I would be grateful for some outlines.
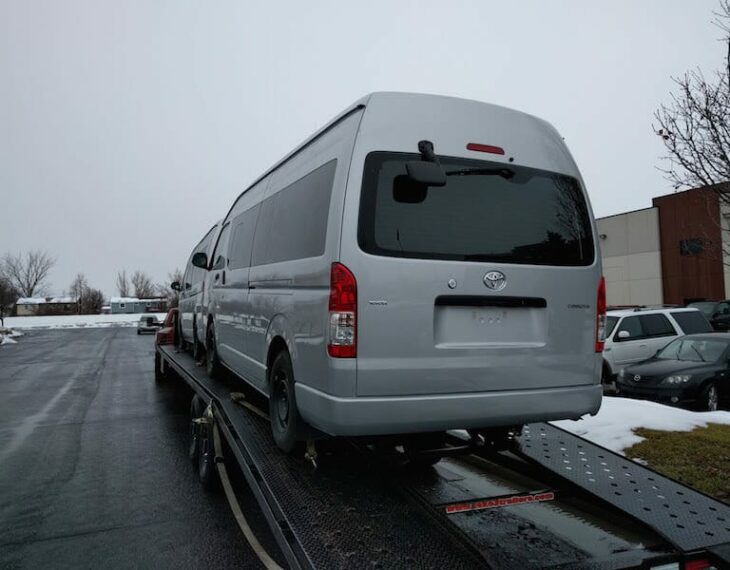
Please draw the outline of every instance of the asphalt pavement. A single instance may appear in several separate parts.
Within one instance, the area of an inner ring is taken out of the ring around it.
[[[16,344],[0,347],[0,498],[0,569],[70,568],[257,568],[262,567],[243,537],[221,490],[204,491],[187,456],[190,395],[181,381],[158,387],[153,380],[153,337],[136,335],[134,328],[31,331]],[[253,498],[238,473],[233,473],[239,500],[258,537],[272,556],[280,556]]]

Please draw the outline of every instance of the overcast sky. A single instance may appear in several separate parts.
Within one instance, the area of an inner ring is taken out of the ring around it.
[[[709,71],[721,66],[723,53],[719,31],[711,23],[715,0],[586,1],[341,2],[59,1],[0,0],[0,252],[45,248],[58,258],[51,277],[51,293],[66,291],[75,273],[84,271],[92,285],[113,296],[116,270],[143,269],[161,282],[174,267],[183,267],[191,248],[248,183],[355,99],[376,90],[414,91],[452,95],[509,106],[547,119],[563,134],[583,173],[597,217],[649,206],[651,197],[673,191],[656,168],[663,147],[651,128],[653,110],[670,97],[671,77],[697,66]]]

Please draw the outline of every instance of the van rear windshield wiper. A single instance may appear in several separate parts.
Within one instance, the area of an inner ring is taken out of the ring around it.
[[[505,179],[510,179],[516,175],[514,171],[508,168],[475,168],[473,169],[465,169],[445,172],[446,176],[459,176],[482,175],[488,175],[499,176]]]

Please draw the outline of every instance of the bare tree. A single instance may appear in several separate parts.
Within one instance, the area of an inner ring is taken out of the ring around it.
[[[129,297],[130,293],[130,286],[128,278],[125,269],[117,273],[116,281],[116,285],[118,290],[121,297]]]
[[[72,282],[69,289],[70,295],[74,298],[77,305],[77,312],[81,313],[85,295],[89,289],[89,285],[87,280],[83,273],[78,273]]]
[[[183,276],[183,271],[177,268],[168,274],[168,278],[166,283],[158,284],[157,289],[159,296],[167,298],[168,303],[168,307],[173,308],[178,306],[179,302],[179,291],[172,289],[171,284],[176,281],[182,284]]]
[[[131,283],[134,290],[134,296],[140,299],[154,297],[156,293],[156,289],[151,277],[142,271],[138,270],[134,272],[131,278]]]
[[[2,274],[2,269],[0,266],[0,327],[4,327],[4,318],[8,313],[13,305],[20,296],[16,289],[11,284]]]
[[[81,305],[81,312],[84,314],[100,314],[104,303],[104,295],[102,291],[94,288],[87,287],[83,295]]]
[[[723,66],[708,77],[699,69],[686,72],[683,76],[675,78],[676,92],[671,95],[671,101],[656,110],[654,130],[662,139],[666,152],[662,159],[664,166],[660,169],[676,189],[706,187],[715,192],[723,205],[730,206],[730,199],[728,183],[730,179],[730,77],[730,0],[720,0],[719,10],[714,13],[714,22],[722,32],[725,53]]]
[[[2,261],[2,269],[4,278],[15,288],[22,297],[31,297],[45,293],[48,286],[48,276],[56,261],[48,252],[41,250],[32,250],[23,255],[6,253]]]

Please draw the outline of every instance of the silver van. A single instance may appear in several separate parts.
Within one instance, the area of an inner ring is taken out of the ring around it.
[[[199,253],[190,261],[209,270],[212,286],[206,334],[208,372],[216,376],[224,366],[269,398],[272,432],[279,447],[290,452],[307,424],[330,435],[436,434],[454,428],[484,430],[597,413],[603,397],[600,382],[605,314],[605,293],[593,219],[581,175],[559,133],[543,120],[502,107],[449,97],[398,93],[374,93],[357,102],[259,178],[239,196],[224,219],[212,256]]]
[[[192,263],[193,256],[197,253],[202,252],[207,256],[211,255],[221,224],[219,222],[211,228],[194,248],[187,262],[182,283],[178,283],[179,297],[179,311],[177,339],[181,348],[186,349],[190,348],[196,360],[203,358],[207,311],[207,303],[209,296],[207,287],[209,275],[205,268],[196,267]]]

